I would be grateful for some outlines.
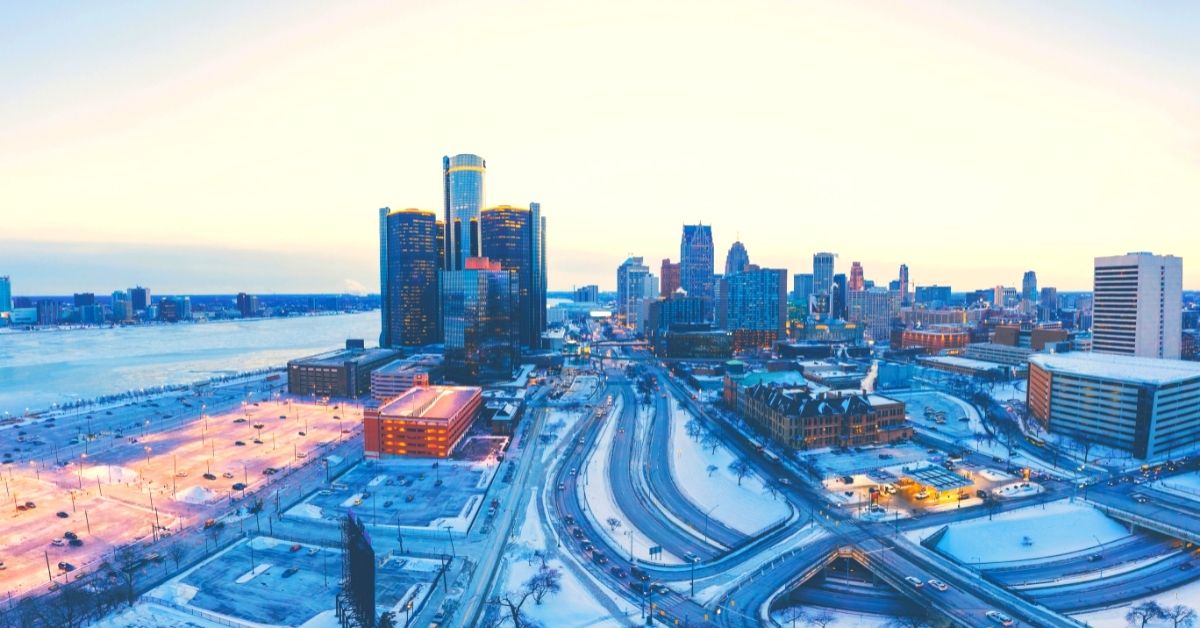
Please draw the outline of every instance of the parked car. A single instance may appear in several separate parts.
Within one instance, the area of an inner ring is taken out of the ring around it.
[[[914,498],[918,500],[925,500],[930,496],[927,490],[922,490],[914,495]]]
[[[55,514],[59,518],[64,518],[64,519],[69,517],[69,514],[63,511],[61,511]]]

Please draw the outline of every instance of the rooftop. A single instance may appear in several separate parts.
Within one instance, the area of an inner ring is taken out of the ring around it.
[[[355,362],[359,364],[367,363],[397,355],[399,352],[391,349],[381,348],[372,348],[370,349],[340,349],[297,359],[290,362],[290,364],[301,364],[307,366],[329,366],[338,367],[347,362]]]
[[[393,361],[377,369],[374,373],[385,374],[401,373],[413,370],[417,370],[424,371],[440,367],[443,363],[443,356],[439,354],[416,354],[411,356]]]
[[[378,411],[382,415],[393,417],[399,416],[416,418],[445,419],[453,416],[473,400],[481,396],[482,389],[478,387],[444,386],[430,386],[426,387],[414,387],[398,397],[380,407]]]
[[[1110,380],[1160,385],[1196,379],[1200,379],[1200,363],[1178,360],[1147,358],[1089,352],[1070,352],[1055,354],[1038,354],[1030,357],[1030,362],[1051,371],[1059,371]]]
[[[982,371],[987,371],[1005,367],[1004,365],[994,362],[954,356],[933,356],[919,358],[919,362],[928,363],[941,364]]]
[[[973,482],[964,477],[942,467],[934,465],[915,468],[906,467],[900,475],[907,477],[922,485],[932,487],[939,491],[945,491],[972,485]]]

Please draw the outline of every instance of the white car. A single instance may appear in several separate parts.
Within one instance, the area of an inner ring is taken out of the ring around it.
[[[914,495],[914,498],[918,500],[923,500],[928,499],[929,495],[928,491],[922,490]]]
[[[939,591],[944,592],[948,590],[949,586],[945,583],[937,579],[930,579],[928,582],[929,585]]]
[[[924,582],[918,578],[913,576],[909,576],[905,578],[906,583],[907,582],[915,588],[919,589],[924,586]]]
[[[991,610],[986,613],[986,617],[993,622],[1003,626],[1011,626],[1015,623],[1013,619],[1005,614],[995,610]]]

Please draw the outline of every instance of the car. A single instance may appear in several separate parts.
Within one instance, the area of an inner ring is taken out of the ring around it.
[[[920,589],[924,586],[924,582],[918,578],[913,576],[908,576],[903,579],[908,583],[914,588]]]
[[[211,473],[205,473],[202,477],[207,480],[212,481],[217,479],[217,476]]]
[[[306,432],[304,431],[300,431],[299,430],[298,435],[302,437],[306,436]]]
[[[85,544],[82,539],[74,538],[68,541],[68,545],[72,547],[79,547]]]
[[[57,547],[61,547],[65,545],[64,539],[60,538],[55,538],[49,543],[53,546]]]
[[[559,482],[558,485],[558,490],[564,490],[565,488],[565,483],[563,482]]]
[[[234,442],[235,446],[244,446],[247,444],[243,441],[239,440]]]
[[[685,562],[690,563],[696,563],[700,561],[699,557],[695,555],[695,554],[691,552],[684,553],[684,557]]]
[[[243,423],[247,422],[247,419],[243,418],[238,418],[233,421],[235,423]]]
[[[257,438],[252,441],[252,442],[259,445],[264,444],[262,440]]]
[[[985,613],[986,617],[993,622],[1002,626],[1011,626],[1015,623],[1012,618],[1005,614],[995,610],[992,610]]]
[[[928,579],[928,584],[935,589],[939,591],[944,592],[948,590],[949,586],[945,583],[937,579]]]
[[[203,526],[205,530],[206,529],[214,527],[217,523],[215,519],[210,518],[205,521]]]
[[[410,494],[409,494],[405,496],[405,501],[406,503],[410,503],[414,501],[414,495]]]
[[[851,476],[844,476],[841,478],[841,482],[845,484],[853,484],[855,479]]]
[[[577,540],[582,540],[584,536],[584,533],[582,529],[578,527],[574,527],[571,532],[572,536]]]
[[[987,491],[982,489],[979,489],[975,491],[976,496],[982,499],[987,499],[988,495]]]
[[[925,500],[930,496],[927,490],[922,490],[914,495],[914,498],[918,500]]]
[[[596,564],[601,565],[606,564],[608,561],[607,557],[602,553],[597,551],[593,553],[592,559]]]
[[[259,430],[264,429],[265,425],[261,423],[252,424],[254,428]]]
[[[36,508],[36,504],[32,501],[26,501],[24,504],[27,509],[32,509]]]
[[[316,547],[311,547],[306,551],[307,555],[312,556],[317,555],[315,554],[319,553],[320,549]]]
[[[295,553],[293,552],[297,552],[302,548],[301,544],[298,543],[294,543],[294,544],[290,546],[289,551]]]
[[[1149,498],[1142,494],[1134,494],[1132,496],[1135,501],[1140,504],[1144,504],[1148,502]]]
[[[391,500],[386,500],[383,504],[384,509],[392,506],[394,502]]]
[[[1183,571],[1190,570],[1193,566],[1194,565],[1190,562],[1186,562],[1188,563],[1183,563],[1179,565],[1179,570]]]
[[[241,491],[245,489],[247,485],[241,482],[237,482],[232,485],[231,488],[236,491]]]
[[[281,576],[283,578],[288,578],[290,577],[299,571],[297,567],[289,567],[288,569],[284,570]]]
[[[227,479],[231,479],[235,476],[230,472],[224,472],[223,474],[222,472],[222,477]]]
[[[6,570],[7,568],[4,562],[5,561],[0,561],[0,571]]]
[[[188,477],[188,473],[185,471],[180,471],[175,474],[175,477],[180,478],[184,478]]]
[[[285,415],[279,415],[278,419],[285,419],[288,417]]]
[[[78,538],[78,536],[75,532],[71,531],[68,531],[63,534],[63,538],[66,539],[74,539]]]
[[[60,511],[55,514],[59,518],[69,518],[69,514],[63,511]]]
[[[615,577],[622,580],[627,577],[627,573],[622,569],[618,566],[614,566],[610,568],[610,573]]]
[[[58,569],[62,571],[67,572],[73,571],[77,568],[73,564],[64,561],[60,561],[57,565]]]
[[[1087,560],[1089,561],[1087,562],[1097,562],[1101,560],[1102,559],[1102,555],[1097,553],[1089,556]]]

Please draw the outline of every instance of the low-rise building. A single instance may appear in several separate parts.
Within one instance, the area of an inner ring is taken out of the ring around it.
[[[371,372],[370,377],[371,396],[378,401],[385,402],[404,393],[414,386],[426,386],[439,381],[444,357],[438,354],[416,354],[408,357],[393,361]]]
[[[962,357],[977,360],[996,363],[1014,367],[1022,368],[1027,364],[1029,357],[1033,352],[1031,348],[992,343],[975,343],[967,345],[962,353]]]
[[[364,408],[364,457],[376,460],[384,455],[448,457],[468,430],[482,404],[482,388],[466,386],[417,386],[383,405]]]
[[[906,329],[901,332],[899,348],[903,349],[912,348],[923,348],[930,354],[936,354],[944,350],[956,350],[964,347],[970,342],[970,333],[966,329],[943,326],[939,326],[929,329]]]
[[[1050,432],[1130,452],[1136,458],[1150,458],[1193,446],[1200,437],[1200,364],[1178,360],[1147,358],[1110,354],[1070,352],[1061,354],[1036,354],[1030,357],[1027,405],[1032,416]]]
[[[774,440],[794,449],[809,449],[825,447],[848,447],[887,443],[911,437],[913,433],[905,418],[905,403],[878,395],[815,393],[782,385],[759,383],[741,391],[737,396],[737,411],[742,418]]]
[[[369,393],[371,384],[370,375],[372,371],[392,361],[399,355],[398,351],[380,348],[368,349],[361,348],[363,341],[347,341],[347,348],[288,361],[288,392],[295,395],[312,395],[326,397],[356,398]]]

